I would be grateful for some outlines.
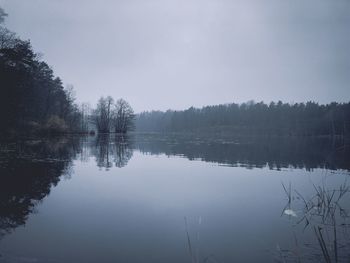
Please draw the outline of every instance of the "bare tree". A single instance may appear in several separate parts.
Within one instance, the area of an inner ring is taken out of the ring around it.
[[[101,97],[98,102],[97,107],[94,113],[96,126],[99,133],[109,133],[111,129],[113,114],[112,107],[114,102],[112,97],[109,96],[105,98]]]
[[[90,109],[90,105],[87,103],[82,103],[80,106],[80,124],[80,128],[81,132],[88,132],[89,128],[89,123]]]
[[[128,102],[123,99],[120,99],[116,102],[115,107],[115,115],[114,122],[115,132],[118,133],[126,133],[130,130],[133,129],[133,124],[135,116],[134,112],[132,108]]]
[[[4,9],[0,7],[0,24],[4,22],[5,18],[8,14],[3,10]]]

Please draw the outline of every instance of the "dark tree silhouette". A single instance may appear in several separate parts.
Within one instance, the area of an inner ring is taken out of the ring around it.
[[[110,133],[113,129],[117,133],[125,134],[126,133],[134,128],[134,118],[135,116],[132,108],[128,102],[123,99],[118,99],[115,104],[112,96],[105,97],[107,98],[101,97],[99,100],[96,109],[94,110],[93,117],[96,127],[97,131],[100,133]]]
[[[94,116],[96,127],[99,133],[109,133],[111,130],[113,115],[113,107],[114,101],[112,97],[109,96],[105,98],[103,97],[102,96],[99,100],[96,108],[94,111]]]
[[[132,108],[128,102],[122,99],[120,99],[116,102],[115,109],[115,132],[118,133],[128,133],[126,132],[133,129],[133,125],[134,117],[135,117],[134,112]]]
[[[58,132],[79,131],[81,114],[74,100],[72,87],[64,88],[61,79],[55,76],[52,70],[44,61],[40,60],[40,56],[34,52],[29,41],[24,41],[20,39],[12,32],[0,25],[0,83],[1,87],[0,92],[0,133],[8,132],[13,133],[34,131]],[[0,22],[4,21],[5,13],[0,8]]]

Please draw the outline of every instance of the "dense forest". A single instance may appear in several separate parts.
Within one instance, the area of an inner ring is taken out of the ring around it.
[[[289,104],[280,102],[267,104],[261,102],[257,103],[253,102],[238,104],[234,103],[214,106],[209,106],[198,109],[192,107],[183,111],[173,111],[169,110],[165,112],[158,111],[146,112],[137,115],[136,124],[136,130],[142,132],[189,132],[193,131],[210,132],[227,132],[233,134],[292,135],[315,136],[327,135],[338,136],[346,136],[350,135],[350,103],[332,103],[324,105],[313,102]]]
[[[46,63],[40,59],[40,55],[35,53],[31,45],[30,41],[20,39],[17,35],[6,28],[0,25],[0,81],[1,85],[0,106],[1,132],[16,133],[20,131],[44,131],[49,132],[52,130],[56,132],[77,131],[79,129],[81,114],[74,100],[72,87],[64,88],[61,79],[55,76],[51,67]],[[0,23],[2,23],[7,14],[0,8]]]

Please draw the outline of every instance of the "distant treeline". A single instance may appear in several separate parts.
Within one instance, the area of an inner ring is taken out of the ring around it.
[[[238,104],[234,103],[214,106],[207,106],[199,109],[192,107],[183,111],[173,111],[169,110],[165,112],[158,111],[146,112],[137,115],[136,122],[136,130],[140,132],[193,132],[197,131],[220,132],[225,132],[233,134],[252,135],[260,134],[265,135],[284,135],[321,136],[325,135],[340,136],[350,136],[350,103],[332,103],[324,105],[313,102],[289,104],[280,102],[267,104],[261,102],[257,103],[253,102]]]
[[[48,132],[52,130],[60,132],[77,130],[79,127],[81,114],[76,104],[74,104],[74,99],[71,87],[67,89],[63,87],[61,79],[55,76],[50,66],[39,58],[41,56],[34,52],[30,42],[22,40],[6,28],[0,25],[0,121],[0,132],[6,132],[15,133],[21,131],[44,131]],[[0,8],[0,24],[4,21],[4,17],[8,15]]]

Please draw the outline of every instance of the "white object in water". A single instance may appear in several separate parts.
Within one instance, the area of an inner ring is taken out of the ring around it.
[[[286,209],[285,211],[284,209],[284,214],[288,215],[289,216],[297,217],[297,216],[296,212],[290,209]]]

